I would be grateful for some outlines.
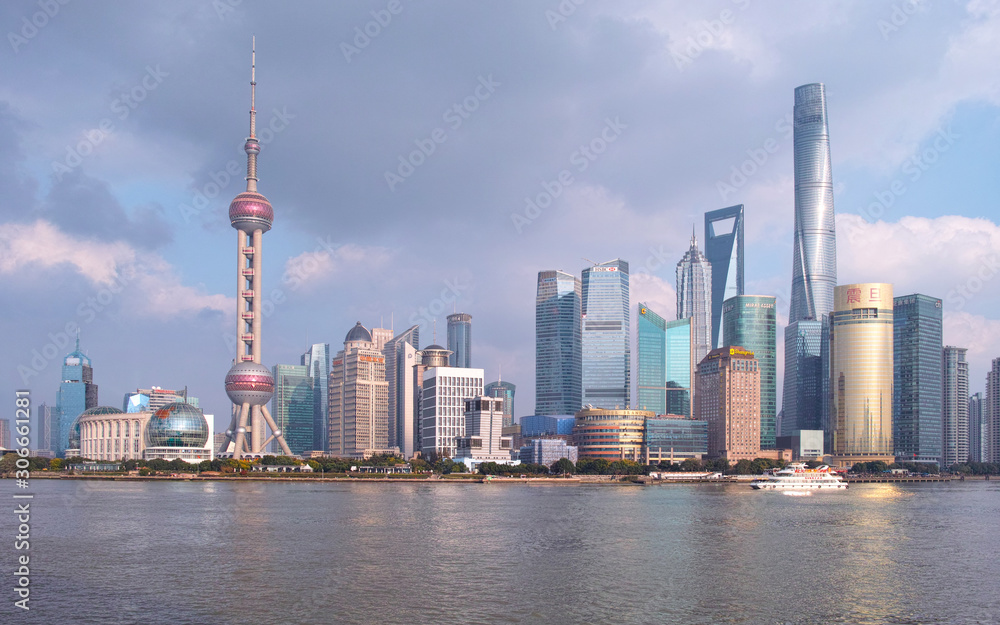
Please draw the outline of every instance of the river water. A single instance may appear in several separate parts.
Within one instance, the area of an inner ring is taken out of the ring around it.
[[[1000,481],[909,484],[856,484],[850,490],[795,497],[735,485],[557,486],[443,484],[208,482],[119,482],[34,480],[31,523],[31,611],[15,610],[12,580],[15,525],[9,514],[3,522],[3,600],[0,623],[171,624],[580,623],[997,623],[1000,619]],[[8,502],[14,481],[3,480]]]

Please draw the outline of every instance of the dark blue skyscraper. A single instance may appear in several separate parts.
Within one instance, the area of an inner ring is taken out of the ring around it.
[[[638,308],[639,314],[637,322],[637,408],[652,411],[657,414],[666,414],[666,327],[667,321],[653,310],[645,303],[639,303]]]
[[[795,206],[794,214],[793,269],[789,322],[785,330],[785,365],[782,410],[782,435],[792,435],[799,429],[826,429],[829,423],[829,314],[833,311],[834,291],[837,280],[835,221],[830,146],[824,85],[815,83],[796,87],[793,121]]]
[[[724,301],[745,293],[744,282],[744,206],[741,204],[705,213],[705,238],[706,250],[705,255],[712,267],[712,303],[711,316],[713,349],[722,346],[722,311]]]
[[[293,454],[298,455],[316,449],[314,442],[315,406],[314,395],[315,385],[326,386],[325,381],[312,377],[308,365],[280,365],[274,365],[272,374],[275,382],[275,390],[272,399],[272,415],[278,427],[282,430],[285,440]],[[270,446],[271,453],[280,453],[280,449],[275,441]]]
[[[942,300],[920,294],[913,294],[894,298],[893,351],[893,433],[894,455],[900,461],[938,463],[942,454],[943,366],[943,327]]]
[[[582,372],[583,404],[599,408],[628,408],[630,404],[630,362],[631,358],[630,323],[629,266],[626,261],[617,259],[585,268],[582,273]]]
[[[536,302],[536,415],[561,415],[574,414],[582,407],[581,304],[581,281],[565,271],[540,271],[538,275]]]
[[[455,313],[447,316],[447,347],[452,352],[448,359],[451,367],[471,368],[471,332],[472,316],[465,313]]]
[[[57,405],[56,409],[58,432],[54,450],[57,456],[64,454],[69,444],[70,429],[75,419],[83,412],[98,405],[98,387],[93,382],[93,373],[90,359],[80,351],[79,337],[77,337],[75,350],[65,357],[62,368],[62,380],[57,396]]]
[[[498,381],[489,383],[484,386],[484,392],[486,396],[503,399],[503,426],[506,427],[514,424],[514,400],[516,389],[516,385],[510,382],[499,380]]]

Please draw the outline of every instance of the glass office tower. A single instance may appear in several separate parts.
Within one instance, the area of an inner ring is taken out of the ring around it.
[[[382,349],[385,360],[385,372],[388,388],[389,446],[399,448],[404,457],[409,458],[414,451],[413,440],[414,420],[417,413],[417,382],[414,367],[420,364],[416,353],[419,349],[419,325],[414,325],[386,342]]]
[[[666,323],[665,353],[666,357],[666,414],[680,415],[692,417],[693,385],[693,374],[697,363],[694,360],[694,346],[692,340],[692,320],[688,318]]]
[[[313,378],[313,393],[314,401],[313,450],[319,450],[328,451],[328,400],[330,365],[330,344],[313,344],[301,357],[300,364],[307,367],[309,375]]]
[[[471,368],[471,331],[472,315],[464,313],[455,313],[447,316],[447,348],[452,352],[448,359],[451,367]]]
[[[744,206],[741,204],[705,213],[705,255],[712,267],[712,306],[711,310],[712,344],[713,349],[722,346],[722,313],[724,302],[732,297],[744,294]]]
[[[570,274],[559,270],[539,272],[536,295],[536,398],[535,415],[557,415],[574,414],[582,407],[582,370],[581,304],[582,290],[581,280]]]
[[[893,309],[892,285],[884,283],[866,283],[838,286],[835,290],[835,308],[831,316],[830,360],[831,364],[833,403],[831,410],[834,462],[840,467],[849,467],[858,462],[880,460],[889,463],[894,462],[892,432],[893,369]]]
[[[62,456],[69,447],[70,429],[77,417],[86,410],[98,406],[98,386],[93,383],[93,373],[91,361],[80,349],[78,336],[75,349],[64,358],[62,369],[62,379],[57,396],[56,414],[58,435],[53,450],[57,456]]]
[[[723,346],[741,346],[753,352],[757,360],[760,373],[760,387],[761,449],[775,449],[776,427],[776,300],[775,296],[739,295],[725,301],[722,314]]]
[[[713,269],[711,264],[698,248],[696,237],[692,232],[690,247],[676,267],[676,288],[677,306],[676,315],[677,319],[691,319],[691,340],[693,344],[693,361],[695,366],[712,350],[712,291]]]
[[[969,462],[982,462],[984,457],[983,448],[984,439],[983,434],[984,423],[983,414],[984,398],[981,392],[973,393],[969,398],[968,407],[969,431]]]
[[[795,197],[792,284],[788,326],[785,330],[785,365],[782,407],[783,412],[782,435],[792,435],[799,429],[816,429],[829,423],[829,378],[828,314],[833,311],[834,291],[837,280],[835,221],[830,145],[824,84],[815,83],[796,87],[793,118],[794,172]]]
[[[630,369],[631,361],[629,273],[629,264],[619,258],[584,269],[582,273],[582,370],[583,404],[599,408],[628,408],[630,403]]]
[[[484,386],[484,394],[489,397],[501,398],[503,401],[502,407],[503,411],[503,427],[507,427],[513,425],[514,419],[514,398],[516,389],[516,385],[510,382],[499,380],[498,381],[489,383]]]
[[[293,454],[299,455],[315,449],[314,438],[315,409],[314,384],[317,380],[312,376],[308,365],[280,365],[273,366],[274,390],[271,409],[274,420],[283,433],[285,440]],[[270,446],[271,453],[281,453],[277,443],[273,440]]]
[[[943,380],[942,357],[943,344],[942,323],[942,300],[918,293],[894,298],[894,354],[893,437],[895,458],[900,461],[938,463],[942,453],[942,384]]]
[[[658,414],[666,414],[666,320],[654,311],[645,303],[638,304],[637,338],[637,408],[644,410],[648,410]]]

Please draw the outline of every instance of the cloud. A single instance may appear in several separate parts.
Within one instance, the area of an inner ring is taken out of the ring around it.
[[[984,388],[984,376],[991,367],[992,360],[1000,357],[1000,320],[991,319],[966,312],[955,312],[945,310],[943,322],[944,336],[944,344],[968,348],[967,359],[970,364],[970,394]]]
[[[337,282],[355,277],[359,274],[369,274],[382,268],[391,261],[394,255],[388,248],[377,246],[365,246],[354,244],[345,244],[338,247],[324,245],[316,250],[302,253],[285,261],[285,281],[294,289],[302,287],[313,289],[331,282]]]

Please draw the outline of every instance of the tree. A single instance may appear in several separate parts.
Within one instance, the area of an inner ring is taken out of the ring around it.
[[[56,459],[52,459],[49,465],[50,470],[55,471],[59,471],[63,469],[64,465],[64,460],[59,458],[54,458]]]
[[[566,458],[562,458],[551,465],[551,472],[557,474],[574,474],[576,471],[576,466],[572,461]]]
[[[3,455],[2,459],[0,459],[0,473],[9,473],[16,470],[16,462],[18,458],[18,453],[10,452]]]

